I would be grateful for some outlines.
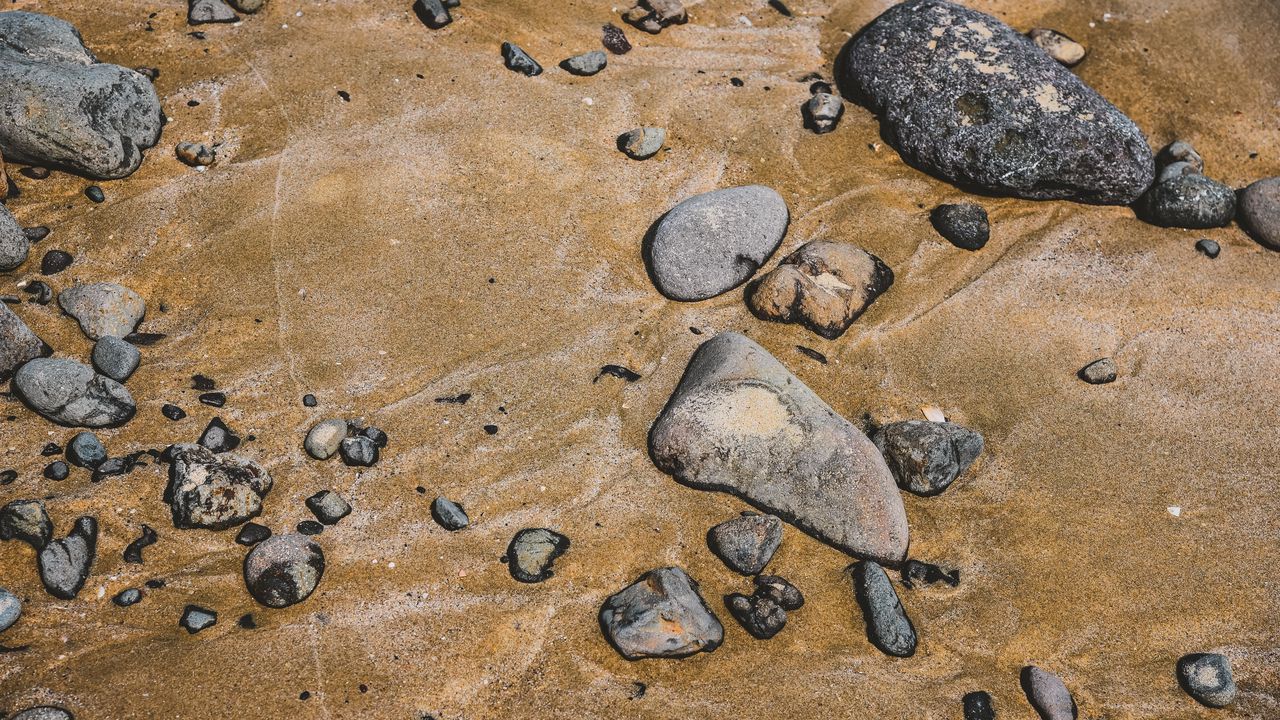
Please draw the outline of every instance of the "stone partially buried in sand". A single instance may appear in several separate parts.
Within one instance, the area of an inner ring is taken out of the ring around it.
[[[126,177],[140,166],[144,151],[157,143],[163,122],[159,99],[153,85],[145,76],[124,67],[99,62],[85,46],[75,28],[63,20],[35,13],[15,11],[0,13],[0,147],[7,161],[67,169],[93,178],[110,179]]]
[[[251,595],[260,603],[268,607],[277,608],[287,607],[303,601],[312,594],[322,577],[325,569],[325,560],[321,547],[307,536],[293,533],[273,536],[257,544],[247,555],[244,562],[243,573],[246,585]]]
[[[722,294],[742,284],[770,257],[784,237],[790,218],[785,201],[777,192],[764,186],[753,185],[716,190],[693,196],[679,203],[657,222],[647,243],[647,254],[653,280],[658,290],[668,298],[683,301],[705,300]]]
[[[918,495],[929,496],[940,494],[961,474],[969,467],[982,451],[984,443],[981,434],[954,423],[923,420],[911,420],[887,424],[876,432],[873,440],[884,456],[889,467],[901,488]]]
[[[228,453],[217,455],[205,447],[187,444],[173,446],[171,453],[170,477],[164,500],[170,504],[174,526],[178,528],[203,528],[219,530],[238,525],[261,514],[263,500],[272,487],[272,480],[266,470],[252,460]]]
[[[58,304],[65,313],[76,319],[85,335],[94,341],[107,336],[123,338],[135,330],[144,317],[146,308],[145,301],[134,291],[117,283],[97,282],[73,286],[59,293]]]
[[[0,205],[0,271],[9,271],[18,267],[27,259],[30,249],[30,238],[11,213],[4,205]],[[0,167],[4,161],[0,157]]]
[[[53,706],[39,706],[29,708],[22,711],[13,716],[9,720],[74,720],[74,716],[69,712],[64,709]]]
[[[0,540],[20,540],[27,543],[38,551],[44,548],[52,539],[53,527],[43,503],[38,500],[13,500],[0,509]]]
[[[102,428],[122,425],[134,416],[136,407],[128,390],[117,382],[94,372],[90,367],[70,359],[37,358],[24,364],[14,376],[11,384],[14,392],[29,408],[53,422],[70,427]]]
[[[781,322],[799,323],[826,339],[834,339],[842,335],[871,304],[893,284],[893,271],[877,257],[851,244],[825,241],[814,241],[806,244],[782,260],[778,267],[766,274],[752,286],[748,298],[749,307],[759,318]]]
[[[195,25],[214,23],[230,23],[235,22],[240,19],[233,9],[223,0],[188,0],[188,24]]]
[[[47,357],[52,353],[52,349],[45,343],[4,303],[0,303],[0,383],[8,379],[25,363],[36,358]]]
[[[1226,656],[1215,653],[1197,653],[1184,656],[1177,662],[1177,675],[1180,684],[1186,692],[1199,702],[1209,707],[1220,708],[1230,705],[1234,700],[1237,693],[1237,687],[1234,681],[1230,661]]]
[[[699,594],[697,583],[680,568],[666,567],[653,570],[640,577],[636,582],[607,599],[600,612],[600,625],[608,641],[628,660],[647,658],[677,658],[715,650],[723,641],[723,626]]]
[[[833,410],[762,347],[739,333],[725,332],[704,343],[694,354],[677,388],[649,432],[651,455],[658,467],[691,487],[731,492],[849,554],[895,564],[904,558],[909,544],[906,514],[892,475],[879,451],[865,435]]]
[[[1154,177],[1153,154],[1144,136],[1132,121],[1027,38],[994,17],[942,0],[909,0],[889,8],[847,43],[840,69],[853,94],[881,117],[886,136],[910,164],[960,185],[1030,199],[1071,199],[1091,203],[1129,205],[1149,187]]]
[[[557,532],[544,528],[530,528],[519,531],[510,542],[506,554],[509,572],[514,579],[524,583],[537,583],[553,577],[552,565],[570,546],[569,538]]]

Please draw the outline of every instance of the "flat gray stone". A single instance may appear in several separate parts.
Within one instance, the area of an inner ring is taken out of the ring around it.
[[[688,198],[666,213],[654,226],[647,249],[650,270],[657,289],[668,298],[684,301],[704,300],[724,293],[746,282],[772,254],[784,237],[789,221],[789,213],[785,202],[777,192],[764,186],[753,185],[711,191]]]
[[[67,600],[74,599],[84,585],[95,557],[98,534],[98,525],[95,518],[86,516],[77,519],[71,532],[66,538],[50,542],[37,554],[37,566],[42,581],[47,591],[56,597]]]
[[[0,587],[0,632],[4,631],[15,624],[21,616],[22,610],[22,604],[20,599],[11,592],[4,588]]]
[[[910,420],[886,424],[875,433],[873,440],[882,453],[900,488],[922,496],[939,495],[961,474],[969,467],[982,451],[985,442],[980,434],[954,423],[923,420]]]
[[[1238,215],[1240,223],[1249,234],[1261,245],[1272,250],[1280,250],[1280,177],[1273,177],[1257,181],[1246,187],[1241,193],[1239,198]]]
[[[1077,373],[1079,378],[1090,384],[1107,384],[1115,381],[1118,376],[1118,366],[1112,358],[1106,357],[1094,361],[1081,368]]]
[[[338,493],[330,490],[323,490],[306,499],[305,503],[308,508],[319,521],[326,525],[334,525],[352,512],[352,506]]]
[[[13,716],[9,720],[74,720],[74,716],[69,712],[61,708],[53,706],[39,706],[26,709]]]
[[[104,375],[118,382],[124,382],[130,377],[140,364],[141,356],[139,350],[130,343],[117,337],[108,335],[101,338],[96,342],[91,355],[91,359],[95,368]]]
[[[853,570],[853,582],[857,599],[863,611],[868,639],[885,654],[896,657],[911,657],[917,648],[917,635],[884,569],[877,563],[870,561],[862,561],[855,564]]]
[[[85,335],[95,341],[106,336],[122,338],[133,332],[144,317],[146,306],[140,295],[128,288],[114,283],[99,282],[79,285],[63,290],[58,297],[58,302],[63,311],[78,321]]]
[[[652,570],[640,577],[636,582],[607,599],[600,612],[600,625],[607,639],[625,659],[632,660],[647,658],[679,658],[702,652],[712,652],[723,642],[723,627],[699,593],[697,583],[680,568],[666,567]]]
[[[509,572],[514,579],[524,583],[534,583],[541,582],[553,576],[552,565],[570,546],[569,538],[557,532],[544,528],[527,528],[519,531],[510,542],[506,554]]]
[[[348,434],[348,425],[345,419],[333,418],[319,422],[310,429],[304,441],[304,448],[311,457],[318,460],[325,460],[337,454],[342,443]]]
[[[217,623],[217,611],[210,609],[190,604],[185,606],[183,613],[179,620],[180,627],[186,629],[189,634],[195,634]]]
[[[1057,675],[1034,666],[1025,666],[1021,674],[1021,684],[1029,702],[1043,720],[1075,720],[1077,716],[1077,708],[1069,690]]]
[[[461,505],[443,497],[436,497],[432,504],[431,511],[433,518],[440,526],[451,532],[463,529],[469,525],[469,518]]]
[[[806,126],[816,134],[824,134],[834,131],[844,112],[844,104],[843,99],[836,95],[826,92],[815,92],[802,107],[802,112]]]
[[[725,332],[706,342],[695,352],[678,387],[649,432],[651,454],[659,468],[691,487],[729,492],[854,556],[896,564],[905,558],[908,545],[907,518],[894,478],[879,451],[863,433],[827,405],[760,345],[737,333]]]
[[[165,501],[169,503],[174,526],[178,528],[202,528],[220,530],[238,525],[261,514],[263,500],[272,487],[272,479],[264,468],[255,461],[229,453],[217,454],[202,446],[185,444],[173,446]]]
[[[755,575],[761,572],[772,558],[782,540],[783,526],[781,520],[775,516],[745,513],[739,517],[718,524],[709,531],[707,539],[709,547],[731,569],[743,575]]]
[[[38,551],[44,548],[52,539],[53,527],[42,500],[15,500],[8,503],[0,509],[0,540],[9,540],[14,539],[26,542]]]
[[[561,63],[561,67],[572,74],[580,76],[592,76],[603,70],[607,65],[607,56],[605,52],[600,50],[594,50],[568,58]]]
[[[1177,663],[1177,674],[1179,683],[1187,693],[1200,703],[1209,707],[1220,708],[1230,705],[1236,698],[1237,687],[1234,681],[1230,661],[1226,656],[1215,653],[1196,654],[1184,655]]]
[[[302,602],[310,596],[322,578],[325,568],[324,554],[320,546],[309,537],[295,533],[271,536],[256,545],[245,558],[243,571],[246,587],[255,600],[268,607],[283,608]]]
[[[11,213],[6,206],[0,205],[0,271],[10,271],[22,264],[28,258],[30,247],[30,240],[26,233]]]
[[[0,303],[0,382],[7,380],[15,373],[20,366],[30,360],[51,355],[52,349],[45,343],[4,303]]]
[[[110,378],[95,373],[92,368],[70,359],[38,358],[25,363],[15,374],[11,384],[14,392],[28,407],[47,419],[64,426],[98,428],[119,426],[131,419],[137,410],[134,401],[126,388]]]
[[[648,159],[660,151],[665,140],[666,132],[664,128],[656,127],[640,127],[628,131],[620,135],[617,140],[618,149],[632,159],[639,160]]]

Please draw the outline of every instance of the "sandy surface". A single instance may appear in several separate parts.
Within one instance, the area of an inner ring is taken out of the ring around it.
[[[74,252],[77,263],[52,282],[117,280],[137,289],[151,305],[143,330],[166,333],[130,382],[140,418],[103,436],[113,454],[194,439],[214,413],[252,440],[242,451],[268,466],[276,481],[261,520],[279,532],[310,516],[302,499],[325,487],[345,493],[356,512],[320,537],[330,568],[310,601],[278,612],[256,606],[243,588],[234,533],[172,529],[158,466],[92,486],[82,470],[59,484],[40,478],[42,444],[70,438],[8,398],[0,400],[0,465],[20,470],[0,501],[44,495],[60,536],[78,514],[94,513],[103,525],[98,561],[79,599],[63,603],[43,592],[27,545],[0,543],[0,582],[27,599],[24,617],[2,640],[29,650],[0,656],[0,709],[58,702],[84,718],[864,718],[957,719],[964,692],[990,690],[1001,718],[1032,718],[1016,674],[1029,661],[1062,674],[1087,719],[1280,718],[1280,495],[1275,487],[1280,418],[1280,260],[1233,227],[1203,232],[1154,229],[1125,209],[989,198],[993,240],[976,254],[951,248],[928,227],[927,209],[963,194],[902,164],[865,110],[850,105],[837,132],[817,137],[800,126],[808,72],[825,73],[843,41],[890,3],[885,0],[787,0],[797,17],[785,19],[760,0],[691,3],[691,22],[653,37],[628,30],[636,49],[593,78],[573,78],[554,66],[561,58],[598,47],[599,25],[618,18],[606,2],[466,0],[447,29],[428,31],[401,0],[342,2],[272,0],[260,15],[189,38],[182,1],[20,0],[6,7],[41,10],[73,21],[102,60],[161,68],[158,86],[172,124],[134,177],[104,184],[107,203],[91,205],[78,178],[24,179],[9,206],[25,224],[53,227],[22,271],[0,280],[8,294],[51,247]],[[922,638],[914,659],[889,659],[870,646],[844,569],[851,559],[789,527],[771,569],[800,586],[809,600],[773,641],[754,641],[722,610],[721,594],[749,589],[705,548],[705,530],[745,507],[730,496],[684,488],[651,466],[644,437],[698,342],[725,328],[755,337],[847,418],[912,419],[926,402],[985,434],[988,450],[973,471],[936,499],[907,498],[914,557],[962,569],[961,587],[899,590]],[[971,0],[1021,29],[1043,24],[1067,32],[1091,50],[1078,73],[1134,118],[1157,147],[1180,135],[1197,145],[1212,176],[1236,186],[1280,172],[1278,5],[1267,0]],[[853,241],[887,261],[898,280],[844,338],[830,343],[800,328],[754,320],[737,292],[694,305],[663,300],[644,273],[639,241],[656,216],[691,193],[743,183],[768,183],[787,198],[794,222],[775,260],[811,238]],[[595,617],[602,600],[652,566],[687,567],[727,627],[723,648],[687,660],[627,662],[603,641]],[[305,458],[300,441],[311,422],[335,414],[367,417],[392,436],[382,463],[365,472]],[[1230,655],[1241,692],[1232,710],[1207,711],[1178,690],[1173,665],[1182,653],[1211,649]],[[498,560],[514,531],[549,526],[573,538],[551,581],[519,585]],[[23,304],[17,312],[63,355],[87,358],[90,343],[55,308]],[[639,124],[666,126],[668,150],[642,163],[618,154],[613,137]],[[220,162],[203,174],[179,164],[170,148],[182,139],[221,142]],[[438,492],[465,504],[474,526],[450,535],[431,522],[428,503]],[[536,79],[507,72],[497,50],[503,39],[518,42],[549,70]],[[1080,383],[1075,370],[1103,354],[1116,357],[1122,377],[1107,387]],[[120,553],[145,521],[161,534],[142,566],[123,564]],[[217,609],[218,625],[192,637],[176,626],[186,602]],[[198,404],[188,378],[200,371],[230,395],[221,412]],[[155,577],[168,583],[128,610],[112,606],[110,596]],[[626,364],[644,377],[635,383],[592,378],[603,363]],[[1216,262],[1193,251],[1200,236],[1223,244]],[[177,424],[160,417],[165,401],[191,413]],[[436,404],[434,398],[470,391],[467,405]],[[794,350],[800,343],[827,354],[825,366]],[[235,619],[252,611],[260,628],[241,630]]]

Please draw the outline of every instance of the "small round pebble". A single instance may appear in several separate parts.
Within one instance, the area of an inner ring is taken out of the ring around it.
[[[28,240],[33,243],[41,241],[50,234],[50,228],[46,226],[35,226],[24,228],[23,230]]]
[[[264,541],[272,536],[272,531],[267,527],[257,523],[249,522],[242,526],[235,539],[236,543],[247,546],[252,546]]]
[[[378,445],[368,438],[361,436],[343,439],[340,446],[340,454],[345,464],[354,467],[368,467],[374,465],[379,459]]]
[[[469,519],[462,506],[442,496],[435,498],[432,504],[431,511],[433,518],[440,526],[449,531],[461,530],[469,525]]]
[[[161,411],[162,415],[168,419],[175,422],[183,419],[187,416],[186,412],[176,405],[170,404],[166,404],[162,406]]]
[[[86,197],[95,203],[101,203],[105,201],[105,195],[102,189],[98,185],[93,185],[86,188],[85,193]]]
[[[1207,238],[1198,240],[1195,246],[1196,250],[1211,259],[1216,259],[1220,253],[1220,245],[1215,241]]]
[[[320,522],[326,525],[334,525],[351,513],[352,507],[342,496],[332,490],[323,490],[306,499],[305,504]]]
[[[1114,382],[1118,375],[1118,368],[1114,360],[1108,356],[1094,361],[1080,369],[1078,376],[1087,383],[1094,384],[1104,384]]]
[[[1028,34],[1031,40],[1055,60],[1065,66],[1071,67],[1079,63],[1085,58],[1086,50],[1082,45],[1064,34],[1054,30],[1045,28],[1034,28]]]
[[[930,216],[931,222],[940,235],[957,247],[969,250],[981,249],[989,239],[990,230],[987,212],[979,205],[971,203],[960,204],[943,204],[934,209]]]
[[[1233,678],[1230,660],[1224,655],[1213,653],[1201,654],[1197,653],[1181,657],[1177,665],[1177,674],[1179,682],[1186,692],[1199,702],[1207,706],[1217,708],[1225,707],[1233,702],[1237,693],[1237,687]]]
[[[59,460],[48,464],[43,472],[43,476],[51,480],[60,481],[66,479],[69,474],[69,466],[65,461]]]
[[[995,714],[991,695],[985,691],[975,691],[966,694],[962,699],[963,705],[964,720],[995,720]]]
[[[119,607],[127,607],[136,604],[142,600],[142,592],[136,588],[128,588],[115,595],[112,599],[112,602]]]
[[[315,395],[311,394],[307,394],[303,396],[302,401],[304,406],[309,407],[316,407],[318,403]]]
[[[298,523],[296,527],[297,532],[305,535],[312,536],[321,534],[324,530],[324,525],[314,520],[305,520]]]
[[[648,159],[660,151],[665,140],[665,129],[658,127],[640,127],[628,131],[617,137],[617,148],[631,158],[637,160]]]
[[[315,541],[298,534],[287,534],[272,537],[256,545],[245,558],[243,572],[246,585],[250,593],[259,603],[271,608],[283,608],[301,602],[311,595],[322,578],[325,568],[324,552]]]
[[[1232,189],[1216,181],[1199,174],[1184,174],[1158,183],[1149,190],[1145,198],[1145,208],[1148,220],[1160,226],[1193,229],[1215,228],[1227,225],[1236,214],[1236,195]]]
[[[0,588],[0,632],[4,631],[15,624],[21,616],[22,606],[20,599],[11,592],[4,588]]]
[[[176,155],[183,163],[193,167],[206,166],[212,165],[215,160],[215,151],[203,143],[179,142],[175,148]]]
[[[57,274],[67,269],[73,263],[74,259],[69,253],[61,250],[49,250],[43,257],[41,263],[41,273],[46,276]]]
[[[101,441],[94,433],[86,431],[75,435],[67,445],[66,454],[68,460],[75,465],[86,468],[94,468],[107,459],[107,450]]]
[[[120,338],[112,336],[103,336],[95,343],[91,356],[92,363],[97,370],[104,375],[119,382],[125,382],[139,366],[141,357],[139,351],[136,347]]]

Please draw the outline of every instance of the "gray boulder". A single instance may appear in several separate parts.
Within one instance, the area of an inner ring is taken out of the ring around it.
[[[863,561],[853,565],[853,579],[856,596],[863,612],[868,638],[882,652],[895,657],[909,657],[914,654],[917,644],[917,635],[884,569],[877,562]]]
[[[761,346],[738,333],[725,332],[704,343],[693,356],[678,387],[649,432],[651,455],[659,468],[691,487],[731,492],[849,554],[895,564],[904,558],[909,544],[906,514],[891,472],[877,448],[853,424],[842,418]]]
[[[4,303],[0,303],[0,382],[7,380],[26,362],[41,357],[48,357],[53,350],[45,343]]]
[[[92,368],[70,359],[37,358],[26,363],[15,374],[11,384],[14,392],[29,408],[51,421],[65,426],[98,428],[119,426],[132,418],[137,410],[129,391],[117,382],[94,372]]]
[[[66,538],[50,542],[37,555],[37,566],[41,579],[48,592],[56,597],[67,600],[74,599],[85,583],[96,554],[96,546],[98,535],[98,525],[95,518],[86,516],[77,519],[70,534]]]
[[[754,575],[760,573],[772,558],[781,542],[783,529],[781,520],[775,516],[745,513],[740,517],[718,524],[708,532],[707,540],[710,548],[731,569],[743,575]]]
[[[296,604],[308,598],[317,586],[325,570],[325,561],[322,549],[315,541],[301,534],[291,533],[273,536],[256,545],[245,558],[243,572],[246,585],[251,595],[260,603],[268,607],[281,608]]]
[[[36,13],[12,11],[0,13],[0,150],[8,161],[64,169],[98,179],[116,179],[129,175],[141,165],[144,150],[157,144],[164,120],[157,93],[147,77],[122,66],[100,63],[84,45],[76,29],[66,21]]]
[[[218,530],[229,528],[258,516],[261,512],[263,499],[272,487],[272,480],[264,468],[252,460],[228,453],[219,455],[202,446],[186,444],[172,447],[168,486],[164,500],[170,504],[173,522],[176,528],[204,528]]]
[[[903,489],[922,496],[932,496],[942,492],[969,467],[982,451],[985,442],[980,434],[954,423],[922,420],[910,420],[887,424],[875,433],[874,442],[881,451],[899,486]]]
[[[26,233],[8,209],[0,204],[0,271],[6,272],[15,269],[28,258],[30,247],[30,240]],[[0,188],[4,192],[8,188]],[[4,171],[0,170],[0,176]]]
[[[1128,205],[1142,195],[1154,178],[1153,154],[1143,134],[1131,120],[1027,38],[994,17],[942,0],[907,0],[888,9],[847,43],[837,68],[848,87],[845,95],[858,98],[880,117],[886,135],[908,163],[960,185],[1030,199],[1069,199],[1092,203]]]
[[[599,618],[602,630],[610,643],[628,660],[653,657],[676,658],[715,650],[723,641],[723,626],[699,594],[697,583],[680,568],[664,567],[648,572],[631,585],[608,598],[602,607]]]
[[[114,283],[99,282],[73,286],[59,293],[58,304],[65,313],[76,319],[85,335],[95,341],[106,336],[125,337],[135,330],[145,315],[145,302],[135,291]]]

